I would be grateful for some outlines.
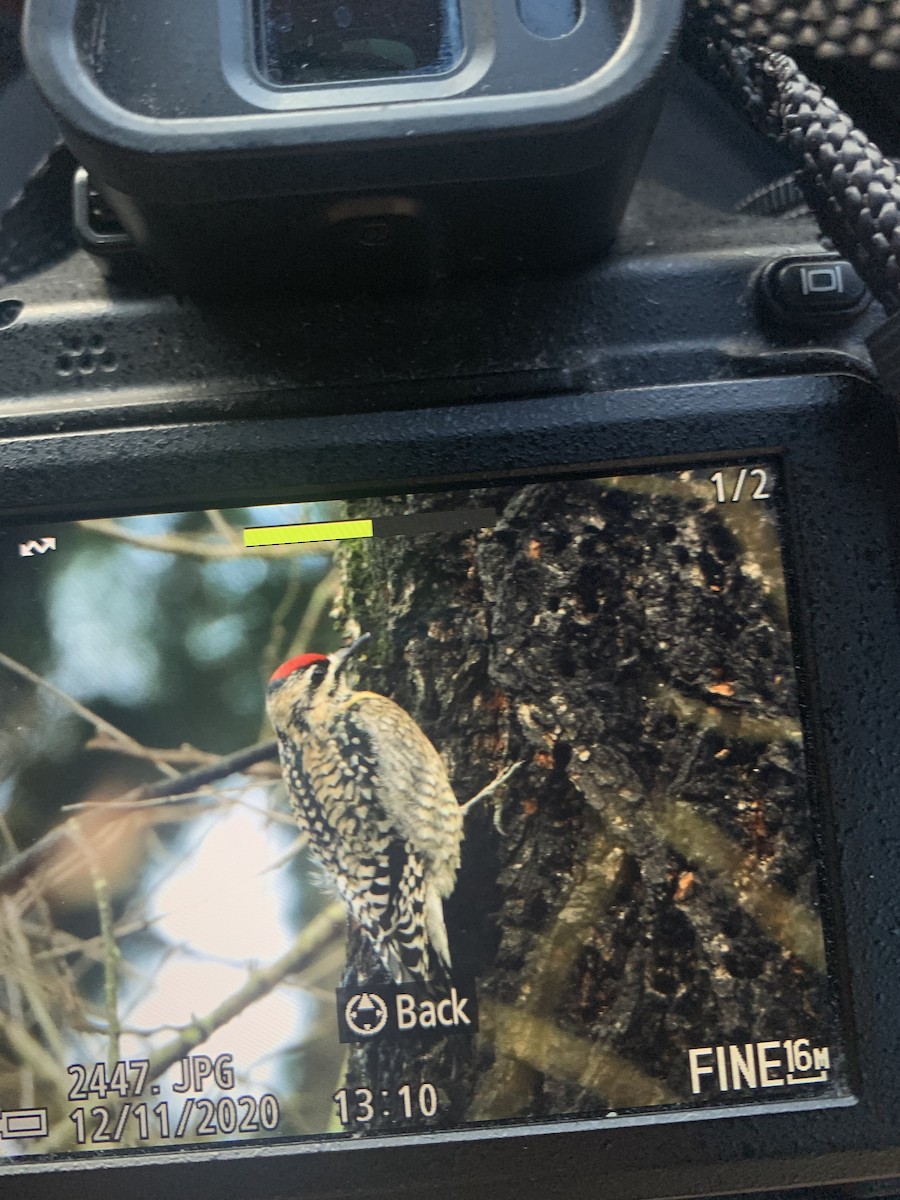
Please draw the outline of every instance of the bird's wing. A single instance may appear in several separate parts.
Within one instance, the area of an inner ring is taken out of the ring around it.
[[[462,815],[440,755],[410,715],[389,698],[372,693],[355,693],[347,703],[346,720],[366,750],[365,757],[377,765],[373,783],[377,800],[400,837],[407,841],[436,875],[434,881],[441,895],[448,893],[455,878],[462,832]],[[453,872],[450,881],[443,879],[445,867]]]

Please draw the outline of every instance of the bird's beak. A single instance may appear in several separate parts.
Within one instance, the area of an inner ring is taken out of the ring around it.
[[[371,638],[371,633],[365,633],[356,639],[348,646],[344,647],[333,654],[332,658],[336,665],[334,674],[335,678],[339,677],[342,672],[349,661]]]

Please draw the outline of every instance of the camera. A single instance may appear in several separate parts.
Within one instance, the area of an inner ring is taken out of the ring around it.
[[[895,424],[864,347],[885,316],[848,257],[822,245],[810,215],[730,211],[743,194],[785,172],[782,151],[766,147],[674,51],[679,5],[296,2],[137,5],[31,0],[25,34],[31,66],[84,170],[74,187],[83,237],[110,261],[80,250],[1,290],[2,492],[0,658],[0,1170],[16,1196],[180,1197],[622,1195],[660,1197],[809,1189],[846,1196],[864,1178],[888,1192],[900,1172],[896,1122],[897,892],[892,844],[898,794],[897,446]],[[135,246],[159,275],[133,272]]]
[[[657,114],[681,4],[552,2],[496,5],[474,0],[434,0],[429,4],[265,2],[151,5],[43,4],[36,0],[25,28],[28,58],[79,159],[140,250],[159,263],[175,289],[212,292],[278,287],[298,292],[408,285],[441,276],[580,261],[600,251],[612,239]]]

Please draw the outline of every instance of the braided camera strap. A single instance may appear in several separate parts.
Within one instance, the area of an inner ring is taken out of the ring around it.
[[[693,0],[694,5],[704,11],[720,32],[737,41],[785,53],[808,52],[823,60],[846,59],[864,64],[876,70],[900,70],[900,0]]]
[[[789,56],[743,39],[728,23],[728,13],[753,6],[729,4],[721,0],[693,0],[687,15],[685,45],[689,58],[745,111],[757,128],[777,140],[793,154],[799,168],[798,181],[826,236],[853,265],[889,314],[900,311],[900,179],[893,161],[887,157]]]

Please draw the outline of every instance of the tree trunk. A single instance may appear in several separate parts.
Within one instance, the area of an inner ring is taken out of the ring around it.
[[[360,686],[390,695],[411,713],[441,753],[462,804],[514,761],[524,764],[505,787],[466,819],[463,867],[446,911],[456,974],[477,976],[480,1022],[477,1034],[377,1042],[352,1049],[347,1083],[380,1091],[429,1080],[439,1091],[441,1108],[429,1124],[596,1113],[691,1101],[688,1048],[801,1036],[828,1045],[831,1023],[794,667],[780,567],[776,516],[767,503],[718,504],[704,472],[602,481],[576,480],[365,502],[366,516],[465,507],[495,507],[500,521],[490,532],[356,542],[342,551],[343,611],[349,630],[372,633],[368,656],[359,667]],[[349,969],[360,980],[374,964],[361,937],[352,940]],[[378,1111],[371,1128],[400,1127]]]

